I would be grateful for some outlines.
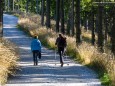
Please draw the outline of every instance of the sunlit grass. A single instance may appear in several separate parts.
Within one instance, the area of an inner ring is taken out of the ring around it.
[[[99,76],[101,77],[102,83],[108,85],[111,81],[111,86],[115,86],[115,71],[114,73],[115,69],[115,59],[112,58],[115,58],[108,49],[107,53],[100,53],[96,47],[97,46],[92,46],[91,43],[91,33],[90,31],[84,32],[86,31],[82,31],[83,43],[78,46],[76,46],[76,41],[74,37],[70,37],[65,35],[67,39],[67,53],[70,57],[74,57],[73,58],[78,60],[80,62],[85,65],[89,65],[93,67],[98,70],[100,75]],[[23,23],[24,17],[20,18],[19,22],[21,22],[18,24],[27,29],[32,36],[37,35],[40,40],[41,40],[43,44],[49,47],[54,49],[55,47],[56,49],[55,42],[56,38],[58,35],[58,33],[54,33],[56,32],[52,31],[52,27],[49,31],[46,27],[41,27],[40,20],[37,20],[37,27],[36,24],[34,24],[37,18],[41,19],[40,18],[40,16],[32,19],[31,20],[29,16],[28,15],[28,19],[30,19],[30,20]],[[97,34],[96,36],[95,35],[97,41]],[[53,30],[55,28],[54,26]],[[89,42],[90,40],[90,44]]]
[[[15,47],[14,44],[13,44],[8,41],[1,38],[0,39],[0,84],[4,84],[8,81],[7,80],[9,73],[11,75],[15,73],[14,68],[15,70],[17,66],[18,52],[16,49],[16,45]]]
[[[92,59],[93,59],[94,54],[96,51],[95,47],[94,46],[90,46],[92,45],[85,42],[83,43],[79,46],[77,50],[78,50],[78,54],[79,53],[84,64],[90,64]]]
[[[84,41],[87,42],[91,43],[92,35],[92,34],[91,30],[87,30],[87,31],[83,29],[85,28],[81,28],[82,32],[82,34],[81,34]],[[96,32],[95,34],[95,41],[97,41],[97,37],[98,39]]]

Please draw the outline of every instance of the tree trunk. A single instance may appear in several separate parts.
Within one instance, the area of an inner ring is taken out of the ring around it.
[[[70,35],[70,16],[67,21],[67,35],[71,36]]]
[[[112,45],[111,49],[115,56],[115,7],[114,5],[113,16],[113,25],[111,31],[111,39]]]
[[[14,0],[12,0],[12,11],[14,11]]]
[[[74,30],[74,0],[72,0],[72,13],[71,26],[72,31],[72,35],[73,37],[75,33]]]
[[[103,52],[103,34],[102,21],[102,9],[103,7],[99,5],[98,12],[98,47],[101,52]]]
[[[26,3],[26,13],[28,13],[28,8],[29,0],[27,0]]]
[[[38,10],[39,12],[38,4],[38,0],[36,0],[36,11],[37,15],[39,13]]]
[[[91,16],[92,14],[91,18],[92,19],[91,22],[92,36],[92,45],[96,44],[95,43],[95,36],[94,23],[94,7],[92,7],[92,11]]]
[[[8,0],[5,0],[4,3],[5,7],[4,9],[6,12],[7,1]]]
[[[0,7],[1,5],[0,10],[0,37],[4,36],[3,35],[3,0],[0,1]]]
[[[46,0],[46,27],[49,28],[50,28],[50,3],[51,1],[50,0]]]
[[[108,27],[108,23],[107,12],[105,12],[105,34],[104,35],[105,43],[107,43],[107,39]],[[106,11],[106,10],[105,9],[105,11]]]
[[[20,5],[18,3],[18,11],[20,11]],[[19,0],[18,1],[19,3]]]
[[[8,0],[8,13],[10,10],[10,0]]]
[[[70,22],[71,10],[72,9],[69,9],[68,14],[67,27],[67,35],[71,36],[70,35],[70,26],[71,28]]]
[[[77,44],[81,43],[81,35],[80,22],[80,0],[77,0],[76,3],[76,44],[79,45]]]
[[[84,27],[86,28],[84,28],[86,32],[87,30],[87,12],[85,10],[84,15]]]
[[[60,17],[59,13],[60,7],[60,0],[56,0],[56,32],[59,32],[59,23]]]
[[[41,17],[41,25],[44,26],[44,12],[45,2],[46,1],[42,0],[42,10],[41,14],[42,12]]]
[[[61,33],[65,34],[65,30],[64,23],[64,2],[65,1],[61,0]]]

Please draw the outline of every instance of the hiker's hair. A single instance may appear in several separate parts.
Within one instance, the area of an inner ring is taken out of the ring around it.
[[[59,37],[62,37],[62,35],[63,34],[59,33]]]
[[[39,36],[34,36],[34,39],[37,39],[38,37]]]

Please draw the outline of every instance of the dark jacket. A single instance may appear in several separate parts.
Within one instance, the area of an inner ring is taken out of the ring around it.
[[[56,45],[59,47],[66,47],[67,46],[66,39],[67,38],[62,37],[58,37],[56,40],[55,46]]]

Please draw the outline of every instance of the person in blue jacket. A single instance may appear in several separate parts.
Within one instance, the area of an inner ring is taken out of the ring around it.
[[[37,65],[38,64],[38,58],[41,59],[41,43],[37,36],[34,37],[34,39],[32,40],[32,42],[31,42],[31,51],[33,52],[33,61],[34,61],[34,65]],[[39,57],[37,58],[37,57]]]

